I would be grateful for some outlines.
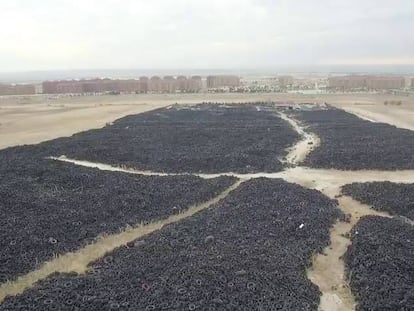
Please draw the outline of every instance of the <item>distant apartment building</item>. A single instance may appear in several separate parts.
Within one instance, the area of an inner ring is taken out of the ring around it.
[[[202,87],[202,80],[200,76],[195,76],[188,78],[184,76],[180,76],[176,78],[173,76],[166,76],[162,78],[158,76],[154,76],[150,78],[143,76],[138,79],[121,80],[105,79],[75,80],[49,81],[45,81],[42,85],[44,94],[70,94],[93,93],[118,92],[133,93],[145,93],[149,92],[154,93],[196,92],[200,91]]]
[[[186,76],[178,76],[176,80],[176,84],[177,90],[179,90],[181,92],[185,92],[189,87],[189,78],[188,80]]]
[[[389,89],[397,89],[404,88],[405,86],[405,78],[403,77],[369,77],[367,80],[367,88],[372,90]]]
[[[83,93],[84,91],[82,82],[78,81],[62,81],[62,82],[57,84],[56,87],[56,93]]]
[[[158,76],[152,76],[149,80],[149,91],[152,92],[158,93],[162,92],[163,87],[162,84],[162,79]]]
[[[293,84],[293,77],[291,76],[282,76],[278,77],[278,79],[279,87],[283,88],[287,88],[286,87]]]
[[[35,85],[29,84],[0,84],[0,96],[9,95],[32,95],[36,93],[36,90]]]
[[[343,76],[341,77],[332,77],[328,78],[328,84],[330,88],[347,90],[365,88],[367,85],[367,76]]]
[[[149,78],[145,76],[141,76],[139,79],[140,85],[140,93],[147,93],[149,90]]]
[[[236,87],[240,86],[240,79],[238,76],[230,75],[216,75],[214,76],[208,76],[207,79],[207,88],[213,88],[232,87]]]
[[[202,89],[203,85],[202,79],[201,76],[192,76],[188,81],[186,92],[198,92]]]
[[[73,80],[51,81],[45,81],[42,85],[44,94],[69,94],[92,93],[117,92],[147,92],[148,84],[147,82],[140,80],[136,80],[132,79],[126,80],[98,79],[92,79],[90,80]]]
[[[57,89],[57,85],[62,81],[44,81],[42,84],[42,93],[47,94],[56,94],[58,93]]]
[[[202,88],[202,80],[201,76],[193,76],[189,78],[185,76],[178,76],[176,80],[176,90],[183,93],[190,93],[199,92]]]
[[[177,82],[174,76],[166,76],[163,78],[162,85],[162,92],[165,93],[175,93],[177,89]]]
[[[387,76],[360,76],[356,75],[354,76],[350,76],[330,77],[328,80],[328,84],[330,88],[335,89],[345,90],[360,89],[379,90],[392,89],[399,89],[405,87],[405,77]]]

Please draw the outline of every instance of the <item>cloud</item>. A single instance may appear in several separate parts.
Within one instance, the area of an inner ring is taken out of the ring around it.
[[[382,0],[347,0],[296,1],[280,0],[151,0],[87,0],[17,0],[0,2],[0,71],[94,68],[247,68],[286,65],[333,63],[337,64],[365,60],[370,63],[411,61],[414,54],[414,40],[410,34],[414,26],[414,0],[395,0],[391,2]]]

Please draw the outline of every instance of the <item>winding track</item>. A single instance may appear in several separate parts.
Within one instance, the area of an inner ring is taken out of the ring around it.
[[[315,134],[307,132],[299,122],[283,113],[280,113],[280,117],[289,123],[303,137],[300,141],[289,149],[285,162],[292,167],[281,172],[273,173],[238,174],[230,172],[225,172],[217,174],[191,174],[203,178],[213,178],[223,175],[229,175],[239,178],[239,181],[215,198],[202,204],[192,207],[182,214],[172,216],[164,220],[128,229],[121,233],[103,237],[96,242],[76,252],[63,255],[46,263],[39,269],[31,272],[19,278],[15,281],[0,286],[0,302],[8,295],[16,295],[33,286],[35,282],[43,279],[55,272],[70,272],[85,273],[88,264],[92,262],[118,247],[138,238],[160,229],[164,226],[191,216],[200,211],[210,207],[225,197],[243,182],[250,179],[262,177],[271,178],[281,178],[289,182],[297,183],[307,188],[319,190],[329,197],[338,199],[340,209],[346,214],[350,215],[349,222],[337,222],[331,230],[331,245],[326,248],[323,253],[316,256],[312,267],[308,272],[308,278],[319,287],[322,293],[320,310],[331,311],[346,311],[355,309],[355,302],[344,275],[344,263],[340,257],[344,254],[350,242],[347,236],[354,225],[362,216],[371,215],[390,216],[385,213],[380,213],[348,197],[339,197],[340,187],[346,184],[354,182],[387,181],[402,183],[414,183],[414,170],[390,171],[373,171],[369,170],[353,171],[346,171],[319,169],[314,169],[298,166],[314,148],[318,146],[320,141]],[[77,165],[105,170],[145,175],[174,176],[184,174],[177,174],[143,171],[62,157],[50,157],[51,160],[67,162]]]

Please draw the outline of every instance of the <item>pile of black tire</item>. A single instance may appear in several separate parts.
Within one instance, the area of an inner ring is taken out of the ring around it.
[[[414,184],[407,184],[387,182],[372,182],[370,183],[354,183],[346,185],[342,188],[342,193],[348,195],[362,203],[370,205],[376,210],[381,211],[385,211],[393,215],[404,216],[414,221]]]
[[[305,274],[314,253],[320,251],[329,244],[329,227],[342,216],[335,201],[329,199],[318,192],[279,180],[255,179],[244,183],[213,208],[201,212],[190,218],[164,228],[131,245],[122,247],[91,265],[87,275],[54,275],[18,296],[6,298],[0,310],[175,310],[318,310],[320,292],[316,285],[312,284]]]
[[[286,155],[285,149],[301,138],[287,122],[278,117],[275,109],[268,106],[248,104],[235,106],[212,104],[200,104],[195,106],[175,106],[156,110],[137,115],[133,115],[122,118],[103,128],[91,130],[76,134],[71,137],[57,139],[34,146],[28,146],[21,150],[11,150],[7,152],[22,152],[43,157],[65,155],[72,158],[115,165],[123,165],[143,170],[149,170],[161,172],[180,173],[186,172],[193,173],[208,173],[235,172],[241,173],[274,172],[284,169],[279,159]]]
[[[312,152],[305,161],[304,164],[311,167],[322,168],[331,168],[347,170],[372,169],[386,170],[403,169],[414,169],[414,132],[409,130],[397,128],[394,126],[382,123],[375,123],[360,119],[356,116],[339,109],[330,108],[326,110],[319,110],[292,112],[294,116],[309,126],[309,131],[313,132],[319,136],[321,140],[321,145]]]
[[[414,310],[414,228],[412,224],[414,213],[414,184],[402,184],[387,182],[372,182],[370,183],[355,183],[342,186],[342,193],[360,202],[371,206],[375,210],[384,211],[396,216],[392,219],[384,217],[374,216],[363,217],[352,230],[352,243],[348,249],[345,258],[347,273],[351,287],[358,303],[357,310]]]
[[[116,233],[127,226],[134,226],[144,223],[165,218],[186,209],[191,205],[207,201],[222,192],[233,184],[237,179],[230,177],[222,177],[206,180],[189,175],[164,177],[132,175],[121,173],[101,171],[49,160],[31,158],[23,159],[3,157],[0,166],[0,283],[36,268],[42,263],[55,255],[73,251],[92,241],[99,235],[105,233]]]
[[[352,231],[352,243],[345,256],[347,272],[351,287],[358,303],[356,310],[378,311],[383,310],[414,310],[414,227],[400,220],[376,216],[366,216],[361,219]]]

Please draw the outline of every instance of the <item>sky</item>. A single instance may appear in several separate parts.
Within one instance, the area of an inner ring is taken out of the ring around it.
[[[160,68],[204,69],[213,68],[263,68],[284,65],[414,65],[414,0],[208,0],[0,0],[0,72],[10,72],[43,70]]]

